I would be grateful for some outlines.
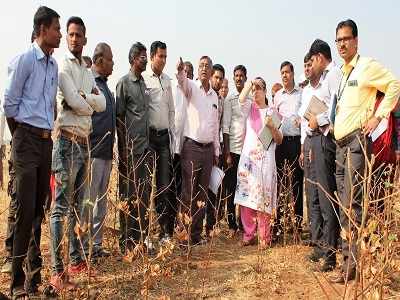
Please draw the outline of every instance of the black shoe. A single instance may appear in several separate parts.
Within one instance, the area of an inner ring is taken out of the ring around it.
[[[94,252],[92,256],[94,258],[104,258],[109,257],[111,256],[110,252],[109,252],[106,250],[102,248],[100,248]]]
[[[335,268],[335,264],[328,263],[324,262],[323,265],[319,265],[314,268],[314,271],[319,272],[320,272],[324,273],[333,271]]]
[[[312,253],[306,257],[311,261],[314,262],[318,262],[323,256],[322,254],[314,249]]]
[[[333,275],[328,279],[333,283],[343,284],[347,281],[350,281],[355,279],[355,271],[350,271],[346,277],[346,273],[342,271],[341,271],[338,273]]]
[[[6,257],[3,264],[1,269],[0,272],[3,273],[11,273],[12,271],[12,258],[10,257]]]

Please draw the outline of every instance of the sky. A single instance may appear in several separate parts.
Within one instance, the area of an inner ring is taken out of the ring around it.
[[[225,68],[231,91],[235,88],[232,80],[234,67],[239,64],[246,65],[249,80],[260,75],[266,80],[268,89],[274,83],[280,81],[279,66],[285,60],[291,61],[295,67],[295,78],[299,78],[303,68],[303,58],[314,39],[319,38],[329,43],[336,63],[341,64],[334,41],[336,25],[341,21],[350,18],[357,23],[359,31],[359,54],[375,58],[392,71],[396,76],[400,76],[400,23],[398,19],[400,12],[400,1],[390,0],[371,1],[349,0],[320,1],[310,0],[297,1],[281,0],[277,1],[263,0],[240,1],[236,0],[203,0],[199,1],[185,0],[151,0],[143,1],[132,0],[96,1],[74,0],[31,1],[27,0],[3,1],[1,5],[0,20],[0,36],[4,37],[0,51],[0,92],[3,97],[7,76],[7,65],[11,59],[29,47],[33,23],[33,16],[39,5],[46,5],[59,12],[63,36],[60,48],[56,50],[54,56],[60,61],[68,50],[65,39],[67,19],[71,16],[80,16],[86,24],[88,42],[83,54],[92,56],[96,43],[107,42],[113,50],[115,64],[113,73],[109,79],[110,88],[114,91],[117,80],[129,71],[128,55],[129,49],[134,42],[140,41],[149,49],[152,42],[156,40],[164,41],[167,45],[168,56],[165,72],[174,77],[179,56],[194,63],[196,76],[199,57],[209,55],[215,63],[221,63]]]

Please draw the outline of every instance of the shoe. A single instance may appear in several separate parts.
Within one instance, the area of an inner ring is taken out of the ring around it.
[[[86,274],[88,271],[88,267],[86,263],[87,262],[81,262],[75,265],[70,265],[68,269],[68,274],[71,275],[75,275]],[[91,277],[95,277],[96,275],[96,273],[94,269],[92,267],[90,270],[90,275]]]
[[[254,245],[256,240],[255,239],[254,237],[253,239],[249,240],[243,240],[240,242],[240,246],[244,247],[252,245]]]
[[[172,239],[171,238],[169,234],[164,234],[161,238],[160,240],[159,238],[159,244],[162,246],[170,244]]]
[[[152,241],[152,240],[147,237],[146,238],[144,243],[145,245],[147,250],[147,254],[150,256],[154,256],[156,254],[156,250]]]
[[[350,271],[347,277],[346,274],[346,273],[342,271],[340,271],[340,272],[329,277],[329,279],[332,283],[343,284],[347,281],[350,281],[355,279],[355,271]]]
[[[336,265],[324,262],[322,265],[318,265],[313,268],[313,271],[318,272],[327,273],[325,272],[330,272],[334,270]]]
[[[207,239],[204,239],[202,238],[198,240],[192,240],[192,246],[202,246],[207,244],[208,243]]]
[[[4,261],[3,265],[0,271],[2,273],[11,273],[12,271],[12,259],[10,257],[6,257]]]
[[[76,284],[72,282],[70,282],[68,277],[64,272],[53,275],[52,275],[49,282],[50,286],[45,289],[44,294],[50,296],[55,294],[56,295],[60,293],[64,289],[69,291],[77,288]]]
[[[110,255],[112,254],[103,248],[100,248],[95,251],[94,252],[92,256],[92,258],[104,258],[112,256]]]
[[[318,262],[322,257],[323,259],[323,255],[314,249],[311,254],[307,256],[308,259],[313,262]]]

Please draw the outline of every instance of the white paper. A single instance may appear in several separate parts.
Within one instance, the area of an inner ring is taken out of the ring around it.
[[[217,195],[219,186],[221,185],[223,179],[225,174],[224,173],[221,169],[215,166],[213,166],[210,179],[209,188],[215,195]]]
[[[370,135],[372,142],[373,142],[379,138],[386,130],[388,126],[388,119],[384,118],[385,119],[382,119],[374,131],[372,131]]]

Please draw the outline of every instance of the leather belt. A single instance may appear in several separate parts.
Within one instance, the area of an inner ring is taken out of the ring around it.
[[[162,135],[168,134],[168,129],[156,130],[158,129],[153,128],[149,128],[151,134],[152,134],[159,137],[160,136],[164,136]]]
[[[192,142],[193,143],[198,146],[203,148],[208,147],[214,144],[212,143],[214,142],[206,143],[201,143],[194,140],[190,138],[186,137],[185,136],[185,140],[188,141]]]
[[[361,131],[360,129],[356,129],[356,130],[350,133],[341,139],[337,140],[336,141],[336,142],[339,147],[343,147],[348,144],[352,141],[359,135],[361,135]]]
[[[28,124],[24,123],[19,123],[18,122],[17,127],[22,128],[26,130],[43,139],[47,139],[51,138],[51,130],[44,129],[38,128]]]
[[[65,130],[61,129],[60,128],[59,135],[59,136],[63,137],[71,141],[76,142],[79,144],[86,145],[87,145],[87,138],[82,137]]]

